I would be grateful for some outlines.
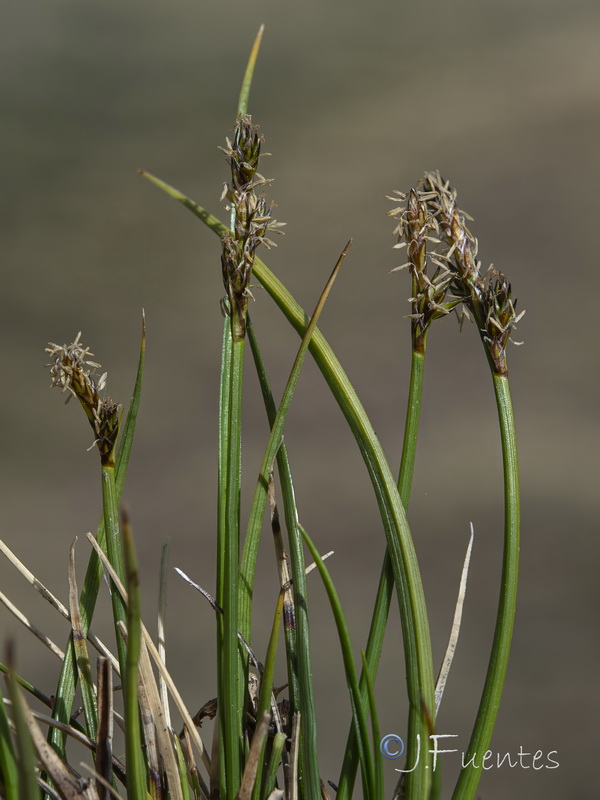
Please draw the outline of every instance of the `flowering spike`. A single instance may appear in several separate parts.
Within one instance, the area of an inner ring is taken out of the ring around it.
[[[515,314],[516,302],[511,301],[511,287],[504,275],[490,267],[485,278],[481,273],[481,261],[477,260],[478,242],[468,228],[464,220],[473,218],[457,207],[457,191],[437,171],[429,173],[407,194],[396,191],[390,199],[397,203],[400,199],[405,203],[387,213],[399,221],[395,231],[400,240],[396,247],[406,246],[409,259],[408,265],[413,279],[412,303],[412,326],[414,348],[424,350],[427,329],[433,320],[448,314],[450,310],[456,310],[461,324],[466,319],[474,318],[496,374],[507,375],[506,348],[512,330],[523,314]],[[437,268],[432,278],[427,273],[428,259]],[[427,243],[441,246],[440,250],[428,254]],[[454,295],[446,301],[448,290]]]
[[[68,392],[67,402],[73,396],[78,399],[96,435],[95,443],[100,453],[103,465],[109,463],[114,459],[114,449],[118,436],[122,407],[108,397],[100,398],[98,393],[104,389],[106,381],[106,372],[96,379],[95,374],[100,365],[88,358],[94,354],[80,343],[81,332],[80,331],[71,345],[58,345],[51,342],[45,350],[52,359],[50,365],[51,386],[61,388],[62,392]]]
[[[248,114],[237,119],[233,142],[226,138],[226,148],[221,148],[227,156],[231,169],[231,182],[226,184],[222,197],[227,199],[235,213],[233,237],[229,232],[222,237],[222,271],[224,284],[227,295],[221,306],[231,317],[232,336],[235,341],[241,341],[245,336],[248,298],[250,294],[249,287],[257,245],[262,244],[268,248],[276,244],[266,235],[270,233],[282,233],[279,229],[283,223],[277,223],[271,216],[273,205],[268,205],[265,198],[256,194],[255,190],[272,182],[257,172],[263,138]]]
[[[447,270],[440,269],[440,264],[428,254],[428,243],[439,243],[438,239],[431,234],[439,232],[437,219],[428,206],[431,193],[424,193],[421,189],[423,182],[419,182],[416,189],[412,189],[406,194],[396,191],[392,201],[397,202],[399,198],[405,203],[387,213],[399,222],[393,233],[399,237],[399,241],[395,248],[406,247],[409,261],[392,272],[409,266],[412,279],[412,297],[408,298],[412,306],[412,313],[408,316],[412,321],[413,348],[419,352],[424,352],[427,333],[432,321],[447,314],[443,304],[452,277],[447,278]],[[431,260],[436,268],[433,278],[428,276],[428,260]]]

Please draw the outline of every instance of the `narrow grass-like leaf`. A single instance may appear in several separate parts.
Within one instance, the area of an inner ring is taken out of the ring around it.
[[[127,788],[129,800],[143,800],[146,796],[147,790],[146,769],[143,756],[143,744],[141,735],[138,702],[138,681],[141,644],[141,609],[137,560],[131,529],[126,518],[123,518],[123,544],[127,584],[128,602],[126,611],[127,629],[126,664],[124,686],[125,735],[127,774]]]
[[[367,694],[370,715],[373,744],[374,784],[374,797],[378,800],[383,800],[384,794],[384,786],[383,763],[380,751],[380,744],[381,738],[373,683],[372,679],[364,651],[361,651],[361,656],[363,667],[363,673]]]
[[[222,608],[225,601],[225,572],[227,560],[227,550],[226,531],[229,463],[230,433],[229,427],[231,396],[231,378],[232,340],[229,321],[226,317],[224,321],[220,383],[219,423],[218,468],[217,551],[216,591],[218,604]],[[217,695],[223,697],[225,690],[223,683],[225,672],[223,657],[224,649],[224,621],[222,615],[217,615]],[[220,773],[219,778],[220,790],[226,797],[227,781],[223,738],[219,736],[219,757],[218,761]]]
[[[116,460],[115,481],[118,502],[121,497],[132,447],[140,402],[145,360],[146,332],[145,315],[142,311],[142,332],[137,372],[131,401],[125,421],[121,429],[120,441]],[[53,717],[63,722],[68,722],[71,715],[75,693],[77,676],[76,660],[73,647],[72,637],[70,636],[56,690]],[[102,567],[96,554],[92,551],[82,587],[80,602],[83,635],[87,637],[93,614],[102,576]],[[65,736],[61,731],[52,727],[49,733],[49,740],[58,753],[64,753]],[[97,529],[96,538],[102,548],[106,548],[106,536],[103,514]]]
[[[264,23],[260,27],[252,48],[244,76],[240,93],[238,104],[238,118],[247,114],[249,97],[255,67],[264,31]]]
[[[30,734],[27,722],[27,709],[19,688],[13,669],[14,660],[13,655],[14,644],[10,640],[6,649],[6,660],[8,668],[8,691],[11,701],[13,722],[15,727],[19,790],[20,800],[39,800],[40,794],[36,779],[36,757],[34,745]]]
[[[258,705],[256,720],[271,719],[270,710],[273,694],[273,682],[279,630],[281,623],[285,593],[285,589],[280,591],[277,603],[263,671],[261,677]],[[258,762],[258,770],[255,774],[253,796],[254,800],[260,800],[261,794],[262,772],[266,741],[266,737],[263,736],[263,743],[257,754]],[[254,737],[251,744],[254,751]],[[257,736],[258,728],[254,735]]]
[[[508,377],[492,374],[500,426],[503,462],[504,484],[504,508],[505,512],[503,557],[499,603],[492,647],[483,691],[476,719],[465,758],[466,767],[462,769],[453,794],[453,800],[472,800],[475,796],[481,775],[480,764],[474,765],[472,759],[482,758],[489,747],[500,703],[509,657],[516,607],[519,559],[520,521],[520,501],[519,478],[515,426]]]
[[[0,779],[2,782],[6,800],[20,800],[19,795],[19,776],[18,763],[15,756],[8,718],[6,712],[4,697],[0,687]]]
[[[436,714],[438,713],[453,660],[459,636],[465,595],[467,583],[468,573],[474,538],[473,526],[471,523],[471,533],[463,566],[451,632],[445,655],[443,659],[436,683],[435,695],[436,709]]]
[[[417,736],[424,742],[429,736],[434,707],[434,685],[429,626],[422,583],[410,530],[395,481],[375,432],[357,395],[335,355],[318,328],[312,337],[309,348],[342,411],[357,442],[373,485],[386,535],[395,585],[398,593],[405,656],[408,696],[410,705],[408,726],[409,758],[415,763]],[[255,258],[254,274],[301,337],[306,332],[307,316],[284,286],[260,259]],[[194,213],[215,233],[221,235],[228,230],[218,219],[174,188],[147,173],[141,174]],[[431,778],[431,756],[426,752],[407,780],[407,795],[410,800],[416,800],[428,794]],[[425,706],[427,714],[422,713]]]
[[[302,546],[298,530],[298,515],[289,461],[285,443],[283,440],[277,452],[276,458],[281,487],[285,519],[290,541],[290,549],[294,554],[292,564],[296,571],[296,578],[290,582],[282,540],[279,522],[275,525],[274,513],[272,509],[272,528],[281,586],[289,585],[284,607],[284,633],[288,679],[288,694],[292,715],[299,707],[299,686],[297,640],[297,622],[293,587],[301,609],[307,608],[305,589]],[[251,319],[248,314],[247,327],[248,337],[270,428],[273,427],[277,412],[261,352]],[[299,620],[300,624],[305,624],[305,614],[301,612]],[[269,489],[272,482],[270,476]]]
[[[11,671],[18,684],[44,705],[51,709],[52,707],[52,699],[45,694],[31,683],[27,681],[20,675],[13,670],[9,670],[9,667],[0,661],[0,672],[1,672],[8,676]],[[73,719],[73,723],[77,724]]]
[[[97,747],[95,741],[91,740],[81,728],[59,722],[48,715],[37,712],[31,712],[33,718],[45,726],[54,726],[59,727],[64,734],[73,739],[73,741],[84,746],[92,753],[96,752]],[[121,782],[125,785],[125,769],[123,764],[114,755],[112,761],[114,774],[118,777]]]
[[[187,772],[187,767],[182,747],[178,737],[174,737],[174,742],[175,754],[179,779],[179,788],[178,793],[182,800],[191,800],[190,787]]]
[[[289,766],[286,796],[290,800],[298,800],[299,790],[299,758],[301,727],[302,723],[301,712],[297,712],[293,717],[292,722],[291,744],[290,751]]]
[[[402,504],[406,511],[409,505],[417,446],[423,386],[425,352],[419,352],[413,347],[412,351],[410,380],[401,459],[398,481],[398,488]],[[386,546],[367,642],[365,656],[373,682],[376,677],[385,634],[394,585],[394,574],[389,550]],[[337,800],[347,800],[352,794],[358,763],[358,753],[353,725],[351,723],[338,785]],[[363,703],[366,703],[366,687],[364,675],[361,675],[360,685]]]
[[[307,534],[303,531],[303,537],[312,555],[322,580],[329,599],[338,633],[350,699],[362,770],[364,795],[371,800],[375,799],[375,778],[372,755],[370,750],[366,717],[361,698],[348,627],[338,595],[330,575],[317,549]]]
[[[119,502],[116,489],[115,476],[115,468],[109,464],[103,464],[101,470],[103,511],[106,534],[106,552],[109,560],[121,582],[125,581],[125,574],[119,524]],[[127,609],[119,593],[111,583],[111,597],[114,623],[116,627],[119,622],[126,625],[127,617]],[[125,645],[123,639],[117,633],[116,637],[119,662],[122,676],[126,673],[125,663],[127,658]]]
[[[113,723],[113,714],[112,671],[109,659],[100,657],[97,663],[98,711],[97,745],[95,765],[97,774],[110,786],[113,778],[112,763]],[[100,800],[107,800],[108,794],[106,786],[98,780],[96,786]]]
[[[240,789],[237,796],[237,800],[250,800],[257,777],[257,774],[262,767],[262,755],[264,751],[270,720],[270,712],[265,712],[257,717],[258,722],[254,733],[252,739],[247,759],[244,768]]]
[[[195,800],[208,800],[208,791],[203,790],[200,781],[198,770],[193,753],[192,745],[187,726],[184,725],[182,733],[183,741],[185,745],[185,757],[193,791]],[[174,744],[180,744],[179,737],[175,737],[177,741]]]
[[[210,760],[190,714],[182,699],[180,694],[158,652],[148,631],[142,623],[141,628],[144,641],[153,660],[163,678],[189,732],[194,744],[199,752],[208,771],[210,771]],[[125,603],[129,602],[127,593],[107,558],[100,548],[97,542],[91,534],[87,534],[88,541],[96,551],[103,566],[106,569]]]
[[[240,629],[245,637],[249,638],[251,619],[252,591],[258,547],[267,495],[269,475],[277,452],[281,444],[284,425],[307,350],[319,319],[339,270],[351,245],[350,240],[342,252],[325,286],[306,329],[283,394],[281,402],[273,423],[265,451],[253,500],[244,546],[240,571]],[[297,631],[298,670],[300,683],[299,708],[303,718],[302,749],[302,773],[308,797],[317,797],[320,791],[320,781],[316,749],[317,735],[308,638],[308,619],[302,620],[302,616],[307,614],[304,567],[301,549],[292,547],[291,551],[294,581],[298,580],[299,586],[294,585]],[[301,612],[299,599],[305,600]]]
[[[74,774],[71,768],[56,752],[47,742],[33,714],[19,695],[18,699],[22,705],[22,712],[30,739],[36,750],[47,774],[63,800],[98,800],[95,784],[84,780]],[[36,795],[39,799],[39,789]]]
[[[283,749],[287,739],[286,734],[282,732],[278,732],[274,737],[272,745],[272,749],[270,758],[265,777],[263,797],[268,797],[274,789],[278,771],[282,756]]]
[[[241,435],[244,350],[245,340],[232,341],[230,368],[230,394],[228,428],[228,444],[224,540],[219,545],[224,548],[222,601],[223,617],[222,659],[221,663],[222,675],[220,684],[219,709],[223,739],[227,790],[226,798],[233,798],[240,786],[243,754],[243,714],[245,690],[243,683],[242,662],[238,646],[238,620],[240,529],[241,463]]]
[[[69,600],[71,612],[72,634],[75,654],[78,670],[79,680],[88,735],[95,740],[97,735],[98,721],[96,699],[93,681],[85,638],[82,631],[81,616],[79,611],[78,594],[75,567],[75,541],[70,548],[69,563]]]

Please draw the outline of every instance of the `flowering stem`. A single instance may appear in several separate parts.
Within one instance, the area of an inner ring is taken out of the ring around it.
[[[476,720],[465,759],[467,766],[462,769],[453,794],[453,800],[471,800],[475,796],[481,773],[481,759],[489,747],[501,698],[508,663],[515,616],[518,574],[520,527],[520,501],[518,463],[514,420],[508,380],[505,375],[493,374],[493,380],[500,426],[503,461],[505,519],[504,532],[504,545],[500,595],[494,636],[485,683]]]
[[[244,339],[232,342],[230,368],[228,417],[228,439],[225,528],[222,601],[223,607],[222,697],[219,702],[225,751],[225,767],[227,778],[227,797],[232,799],[236,796],[241,778],[242,740],[242,721],[245,691],[241,677],[241,662],[238,649],[238,603],[240,531],[241,453],[242,395],[242,382],[244,347]]]
[[[404,509],[408,508],[410,498],[416,451],[421,405],[423,383],[425,347],[422,352],[413,347],[412,353],[409,395],[406,414],[404,438],[398,486]],[[365,653],[365,658],[371,680],[374,681],[377,673],[394,586],[394,578],[389,550],[387,546],[380,576]],[[345,800],[352,795],[358,764],[358,752],[354,727],[350,727],[336,800]],[[366,677],[363,670],[360,681],[361,700],[366,709],[368,700]]]
[[[219,606],[223,608],[225,600],[225,566],[227,558],[226,533],[228,465],[229,455],[229,434],[231,359],[232,342],[230,321],[226,316],[224,323],[220,385],[219,422],[218,479],[217,555],[216,595]],[[217,614],[217,674],[218,698],[223,697],[225,675],[223,665],[224,633],[224,615]],[[219,738],[219,784],[222,796],[226,797],[226,779],[223,737]]]

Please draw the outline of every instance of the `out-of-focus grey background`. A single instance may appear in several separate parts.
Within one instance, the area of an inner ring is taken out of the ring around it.
[[[412,186],[425,170],[438,168],[458,187],[460,206],[472,213],[482,259],[507,272],[526,315],[518,329],[525,345],[509,353],[520,446],[523,504],[522,572],[513,654],[494,740],[493,753],[541,752],[559,761],[559,769],[492,768],[482,777],[481,798],[580,798],[596,796],[598,499],[595,470],[598,442],[596,336],[600,8],[592,0],[505,2],[329,2],[89,2],[5,2],[2,12],[1,132],[2,252],[2,535],[42,581],[66,600],[67,554],[76,535],[80,580],[89,554],[82,535],[96,527],[100,506],[97,456],[81,411],[50,390],[43,350],[48,340],[69,343],[79,330],[109,374],[109,391],[127,404],[135,371],[142,306],[148,321],[147,369],[137,438],[125,494],[139,546],[146,618],[153,625],[160,553],[165,536],[172,539],[171,561],[214,592],[216,451],[222,291],[218,241],[197,219],[135,174],[145,167],[224,217],[219,197],[228,170],[218,147],[232,128],[241,76],[258,25],[267,24],[250,103],[273,155],[262,164],[287,234],[265,259],[302,304],[310,309],[345,241],[353,235],[354,244],[321,323],[364,402],[395,471],[399,457],[408,375],[407,275],[388,273],[398,263],[385,194]],[[429,340],[421,437],[410,514],[427,594],[436,660],[442,659],[471,520],[476,534],[462,634],[438,724],[438,732],[459,735],[448,744],[464,750],[479,699],[494,624],[502,534],[501,462],[492,387],[476,332],[449,319],[436,324]],[[307,361],[285,431],[302,519],[322,551],[335,549],[330,567],[345,605],[357,649],[364,641],[385,542],[372,493],[357,447],[314,364]],[[173,574],[169,598],[168,639],[171,667],[193,712],[215,693],[213,620],[208,606]],[[335,631],[319,578],[310,577],[314,658],[323,777],[337,780],[349,713]],[[280,395],[299,341],[264,292],[256,288],[252,311],[276,394]],[[398,615],[395,605],[377,687],[383,732],[405,734],[406,710]],[[17,635],[20,671],[50,693],[59,671],[57,662],[2,610],[1,631]],[[248,368],[245,428],[245,509],[261,457],[267,430],[254,376]],[[62,646],[68,632],[6,562],[0,564],[2,589]],[[263,651],[277,594],[275,565],[266,528],[255,622],[255,648]],[[446,798],[459,762],[455,753],[443,760]],[[390,788],[397,763],[385,763]]]

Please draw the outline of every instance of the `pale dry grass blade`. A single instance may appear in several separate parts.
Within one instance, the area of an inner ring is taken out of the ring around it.
[[[445,655],[440,670],[436,685],[435,692],[436,716],[439,709],[447,680],[454,656],[459,636],[464,602],[466,592],[468,573],[474,538],[474,532],[472,522],[471,524],[471,533],[461,575],[459,590],[451,632]]]
[[[157,732],[157,726],[162,725],[160,720],[155,721],[154,715],[156,708],[150,699],[150,684],[153,683],[156,691],[156,700],[158,700],[158,694],[147,654],[147,650],[142,640],[141,646],[137,695],[140,712],[140,718],[146,750],[146,759],[149,779],[151,786],[150,793],[152,797],[160,800],[164,799]],[[143,657],[142,653],[145,653],[147,670],[142,671],[141,663]],[[179,786],[179,780],[175,778],[173,790],[173,800],[175,800],[177,790],[174,786]],[[183,800],[179,794],[176,800]],[[168,752],[164,755],[168,757]]]
[[[192,781],[192,785],[198,784],[202,789],[204,800],[208,800],[209,796],[209,791],[199,773],[194,757],[192,745],[187,727],[184,724],[182,734],[182,748],[184,756],[190,775]]]
[[[262,747],[268,732],[271,717],[269,713],[265,712],[256,727],[252,740],[249,753],[245,764],[240,787],[236,800],[251,800],[252,792],[255,783],[258,770],[261,768],[260,759]]]
[[[104,792],[104,796],[107,800],[110,795],[117,800],[121,800],[121,797],[111,784],[101,775],[84,762],[80,762],[80,767],[94,778],[96,782],[96,787],[99,794],[99,798],[103,798],[100,794],[100,787]]]
[[[35,711],[31,711],[33,718],[37,721],[49,727],[53,727],[64,732],[74,740],[85,747],[92,752],[97,751],[97,744],[83,732],[67,724],[62,723],[47,715]],[[115,774],[124,785],[125,783],[125,766],[116,756],[112,755],[112,766]],[[10,706],[10,700],[5,698],[5,703]]]
[[[63,800],[98,800],[98,795],[94,783],[86,781],[73,774],[71,770],[46,740],[33,714],[21,697],[24,712],[30,734],[36,750],[46,772],[56,787]]]
[[[298,767],[301,718],[300,711],[294,715],[292,726],[290,761],[290,778],[286,794],[288,800],[298,800],[298,786],[299,772]]]
[[[192,740],[199,753],[208,772],[210,772],[210,759],[203,742],[193,722],[192,718],[160,656],[154,643],[144,624],[142,622],[142,632],[145,643],[152,658],[165,681],[172,697],[183,719],[184,724],[188,727]],[[127,593],[107,558],[92,535],[88,533],[87,538],[96,551],[102,563],[125,602],[127,602]]]
[[[167,591],[168,575],[168,559],[170,547],[170,538],[168,538],[163,546],[162,551],[159,596],[159,604],[157,629],[158,641],[158,652],[164,665],[166,666],[166,636],[165,632],[166,622]],[[172,728],[170,713],[169,698],[167,687],[165,682],[159,672],[158,681],[158,685],[164,713],[166,726]]]
[[[0,539],[0,551],[34,589],[36,589],[44,599],[71,624],[71,616],[69,611],[59,599],[31,572],[8,546]],[[88,632],[87,639],[97,651],[101,655],[109,658],[117,672],[119,672],[117,660],[106,645],[90,630]]]
[[[26,616],[0,591],[0,601],[15,617],[26,628],[37,638],[58,658],[62,661],[64,660],[64,652],[47,636],[38,628],[32,624]]]
[[[97,692],[93,682],[85,636],[83,635],[81,614],[80,614],[75,566],[75,540],[70,548],[69,559],[69,600],[73,642],[86,723],[89,735],[93,738],[97,736],[97,709],[96,702]]]
[[[185,776],[180,777],[177,760],[171,736],[171,730],[169,726],[151,665],[147,647],[143,641],[140,659],[140,684],[146,697],[147,706],[150,717],[149,724],[144,726],[150,734],[150,726],[155,727],[158,746],[163,759],[171,800],[183,800],[183,796],[180,782]],[[156,761],[157,774],[160,779],[160,764]]]

